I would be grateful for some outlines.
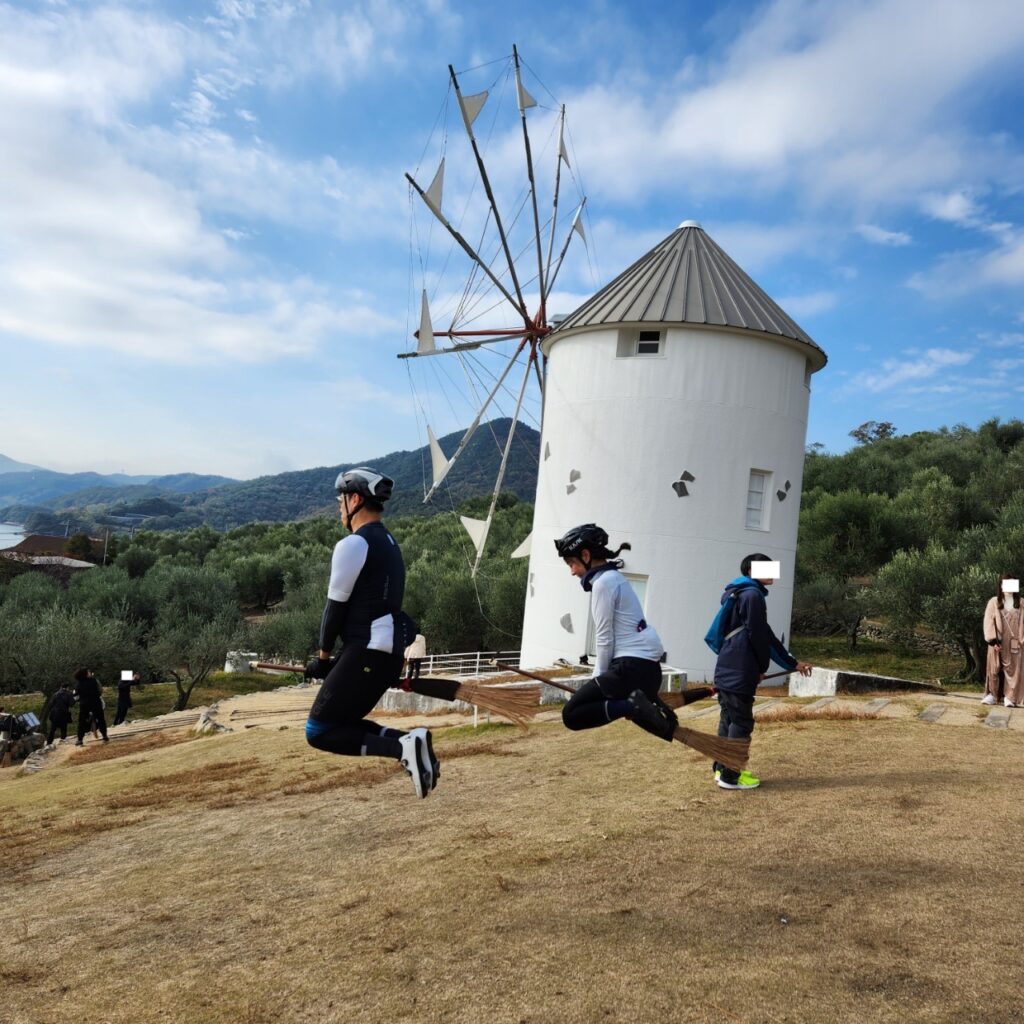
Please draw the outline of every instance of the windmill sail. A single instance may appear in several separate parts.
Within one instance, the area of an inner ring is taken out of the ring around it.
[[[480,93],[464,96],[460,93],[457,94],[467,133],[472,136],[472,126],[487,100],[489,94],[486,90]]]
[[[418,354],[425,354],[435,351],[434,335],[426,289],[422,290],[420,327],[418,333],[418,344],[417,348]]]
[[[480,520],[465,516],[460,516],[460,520],[473,542],[475,547],[477,564],[482,556],[487,537],[492,520],[490,516],[485,520]]]
[[[451,467],[452,461],[447,458],[436,439],[430,426],[427,425],[428,440],[431,456],[433,475],[433,489],[441,483]]]
[[[441,207],[443,190],[445,159],[442,157],[439,167],[430,185],[423,195],[423,199],[438,218],[442,218]]]
[[[529,557],[531,552],[532,531],[511,554],[509,557],[515,559]]]
[[[587,241],[585,232],[581,217],[583,212],[583,205],[581,204],[575,215],[572,226],[572,230],[578,233],[585,243]]]
[[[559,158],[565,163],[567,167],[571,167],[571,165],[564,140],[564,119],[563,119],[560,126],[559,139]]]
[[[526,111],[525,109],[537,106],[537,101],[527,90],[522,82],[518,67],[516,68],[516,81],[518,105],[521,113]]]

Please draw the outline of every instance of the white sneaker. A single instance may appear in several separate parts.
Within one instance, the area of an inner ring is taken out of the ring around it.
[[[981,700],[982,705],[993,705],[997,703],[996,698],[993,694],[987,693]]]
[[[440,775],[440,764],[434,753],[432,745],[432,735],[428,729],[421,727],[411,731],[417,734],[422,742],[420,746],[421,764],[425,772],[429,773],[430,782],[429,790],[435,789]]]
[[[432,778],[430,771],[424,772],[424,763],[427,757],[426,753],[423,749],[425,745],[421,734],[427,730],[417,729],[406,734],[399,739],[402,751],[400,762],[412,780],[416,794],[419,798],[425,798],[430,791]]]
[[[1008,698],[1004,698],[1004,706],[1007,708],[1015,708],[1017,705],[1012,701]]]

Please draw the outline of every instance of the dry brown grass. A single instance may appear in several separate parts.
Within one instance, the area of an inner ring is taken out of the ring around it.
[[[94,763],[124,757],[131,754],[143,753],[193,740],[195,736],[188,730],[157,732],[123,740],[114,740],[108,743],[91,743],[79,749],[75,749],[69,756],[69,761],[78,764]]]
[[[712,785],[707,761],[622,723],[582,735],[543,725],[519,739],[511,728],[436,734],[443,780],[429,800],[417,801],[403,775],[381,762],[335,759],[305,747],[297,731],[250,731],[0,783],[0,816],[22,836],[25,855],[0,876],[2,1011],[14,1022],[103,1021],[112,1024],[349,1022],[547,1024],[610,1022],[848,1024],[1017,1024],[1023,982],[1016,903],[1024,778],[1024,735],[1010,731],[941,728],[912,721],[829,720],[812,711],[810,718],[755,731],[751,766],[766,782],[754,793],[723,792]],[[107,812],[111,798],[180,793],[184,798]],[[69,818],[113,823],[107,831],[55,832]]]
[[[789,724],[799,722],[822,721],[851,721],[874,720],[880,717],[877,713],[863,711],[846,706],[828,706],[812,711],[801,705],[788,704],[781,707],[773,708],[757,716],[756,722],[758,726]]]

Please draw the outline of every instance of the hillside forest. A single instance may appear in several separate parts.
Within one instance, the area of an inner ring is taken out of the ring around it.
[[[924,629],[955,645],[962,656],[962,679],[980,680],[984,670],[984,644],[980,628],[985,601],[996,593],[1001,573],[1024,576],[1024,422],[991,420],[974,429],[962,426],[900,436],[890,424],[866,424],[853,433],[857,444],[845,454],[829,454],[813,444],[807,451],[800,524],[793,628],[803,633],[844,634],[853,649],[865,617],[882,618],[894,630]],[[179,708],[222,662],[228,649],[247,649],[290,660],[305,660],[315,648],[332,547],[344,532],[336,518],[317,516],[300,521],[248,524],[223,533],[206,524],[184,531],[145,530],[121,541],[110,564],[77,573],[66,583],[0,558],[0,692],[54,691],[82,663],[110,682],[123,666],[139,667],[145,680],[176,682]],[[502,494],[485,557],[475,582],[468,573],[474,552],[457,515],[484,516],[486,498],[471,498],[440,514],[390,517],[386,520],[405,554],[408,576],[405,605],[435,651],[515,649],[519,642],[526,587],[527,560],[509,560],[506,555],[531,531],[532,507],[513,493]]]

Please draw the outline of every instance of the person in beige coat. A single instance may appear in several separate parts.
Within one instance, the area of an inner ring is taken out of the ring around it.
[[[409,679],[416,679],[420,678],[421,664],[426,656],[426,640],[422,634],[416,634],[414,640],[405,650],[404,655],[407,662],[407,675]]]
[[[1024,645],[1024,618],[1022,614],[1018,579],[1005,575],[1001,577],[998,595],[990,599],[986,607],[983,620],[984,637],[988,645],[986,664],[986,691],[981,703],[993,706],[1002,699],[1006,707],[1024,706],[1024,659],[1021,652]]]

